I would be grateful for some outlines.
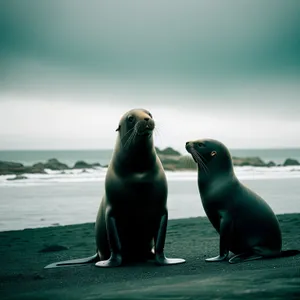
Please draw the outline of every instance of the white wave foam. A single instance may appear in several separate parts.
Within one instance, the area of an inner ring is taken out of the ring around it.
[[[14,178],[16,175],[4,175],[0,176],[0,186],[13,186],[36,185],[44,185],[58,183],[95,182],[104,182],[107,169],[105,168],[96,168],[94,169],[89,169],[85,171],[79,169],[75,170],[56,171],[46,170],[47,174],[24,174],[28,179],[16,180],[8,180]],[[243,180],[267,179],[300,178],[300,166],[282,167],[272,167],[268,168],[264,167],[254,167],[249,166],[245,167],[235,167],[235,171],[238,178]],[[197,179],[197,171],[178,171],[174,172],[170,171],[166,171],[167,179],[171,181],[191,181]]]

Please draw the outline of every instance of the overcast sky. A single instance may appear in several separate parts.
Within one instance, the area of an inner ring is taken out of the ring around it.
[[[0,0],[0,149],[68,149],[113,148],[116,136],[115,130],[122,114],[133,108],[142,107],[151,111],[157,124],[156,143],[159,147],[173,146],[181,151],[187,140],[207,137],[219,139],[232,148],[300,147],[300,0],[279,1],[275,0],[230,1],[174,1],[155,0],[149,1],[121,1],[105,0],[101,1],[31,0],[18,1],[10,0]]]

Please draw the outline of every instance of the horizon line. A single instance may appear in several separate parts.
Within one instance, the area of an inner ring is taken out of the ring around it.
[[[26,148],[22,149],[0,149],[1,152],[6,151],[112,151],[115,149],[113,148],[46,148],[38,148],[30,149]],[[300,146],[291,146],[289,147],[256,147],[258,148],[252,147],[239,148],[235,147],[229,147],[230,150],[283,150],[300,149]],[[180,151],[175,148],[171,146],[161,147],[154,146],[157,148],[161,150],[163,150],[167,148],[171,148],[177,151]]]

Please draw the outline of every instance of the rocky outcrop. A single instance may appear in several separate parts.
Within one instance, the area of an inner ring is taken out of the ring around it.
[[[77,161],[72,169],[68,165],[61,162],[56,159],[50,159],[45,163],[36,163],[31,166],[24,166],[23,164],[19,163],[4,161],[0,161],[0,175],[9,175],[16,174],[14,175],[31,174],[48,174],[44,169],[48,169],[56,171],[60,171],[64,172],[64,170],[77,169],[89,169],[97,167],[101,167],[102,166],[98,163],[89,164],[83,161]],[[13,180],[24,179],[20,177],[15,177],[8,180]]]
[[[165,170],[171,170],[169,171],[180,170],[193,170],[198,168],[196,164],[190,155],[183,156],[178,152],[172,148],[168,148],[162,151],[156,148],[157,153],[160,158]],[[262,160],[261,158],[257,157],[233,157],[232,158],[234,166],[243,166],[266,167],[272,167],[277,165],[271,161],[267,163]],[[296,166],[297,161],[291,162]]]
[[[268,165],[262,160],[258,157],[246,157],[244,158],[232,157],[233,163],[236,166],[251,166],[264,167]]]
[[[23,164],[14,162],[0,161],[0,175],[12,175],[10,174],[21,175],[26,173],[33,174],[38,173],[42,174],[46,173],[45,169],[65,171],[63,170],[80,169],[87,173],[86,169],[92,169],[96,167],[107,167],[107,165],[102,166],[98,163],[94,163],[90,164],[84,161],[77,161],[72,168],[65,164],[60,162],[56,159],[50,159],[45,163],[37,163],[31,166],[24,166]],[[156,148],[156,151],[163,165],[165,170],[169,171],[184,170],[193,170],[197,169],[197,165],[190,155],[182,155],[177,151],[170,147],[163,150]],[[258,157],[246,157],[242,158],[233,156],[232,158],[234,166],[244,166],[267,167],[273,167],[277,165],[271,161],[266,163]],[[288,158],[283,164],[283,166],[299,166],[300,164],[297,160]],[[18,176],[9,179],[12,180],[24,179],[23,177]]]
[[[267,167],[272,167],[276,166],[275,162],[271,161],[270,161],[267,163]]]
[[[73,169],[90,169],[96,167],[100,167],[102,166],[98,163],[96,163],[90,164],[83,161],[77,161],[73,167]]]
[[[25,168],[23,164],[19,163],[9,162],[4,161],[0,161],[0,175],[18,174],[21,174],[24,169]]]
[[[158,155],[174,156],[181,156],[180,152],[177,151],[170,147],[165,148],[164,150],[160,150],[159,148],[155,147],[155,149]]]
[[[287,158],[283,164],[283,166],[299,166],[300,164],[296,159],[292,159],[288,158],[288,160]]]
[[[24,166],[23,164],[19,163],[3,161],[0,161],[0,175],[9,175],[13,174],[20,175],[26,173],[33,173],[31,174],[40,173],[47,173],[43,170],[45,169],[40,165],[37,164],[33,166]]]
[[[57,159],[53,158],[55,159],[50,159],[44,164],[44,168],[46,169],[55,170],[64,170],[69,169],[68,165],[65,164],[60,162]]]

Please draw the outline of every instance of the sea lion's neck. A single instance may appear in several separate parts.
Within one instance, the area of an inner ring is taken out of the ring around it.
[[[236,181],[237,181],[237,179],[232,168],[229,170],[218,173],[217,174],[212,172],[210,173],[206,173],[202,170],[198,170],[198,182],[199,192],[204,195],[208,193],[217,193],[230,184],[231,184]]]
[[[118,164],[122,166],[122,170],[126,170],[128,172],[143,172],[150,169],[155,165],[156,161],[156,154],[153,143],[153,137],[145,138],[142,140],[135,140],[132,144],[127,147],[122,145],[118,139],[114,153],[114,157],[113,161]]]

